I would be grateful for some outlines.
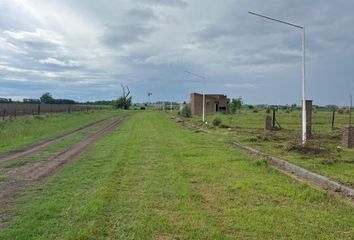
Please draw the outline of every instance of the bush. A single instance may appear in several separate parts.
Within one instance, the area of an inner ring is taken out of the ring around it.
[[[113,102],[113,107],[119,109],[123,109],[127,110],[131,106],[132,102],[131,103],[132,99],[131,97],[127,98],[123,97],[119,97],[118,99]]]
[[[140,110],[145,110],[147,108],[143,107],[140,107]]]
[[[219,116],[216,116],[213,120],[212,122],[213,126],[219,126],[222,122],[222,121]]]
[[[189,106],[187,105],[185,105],[180,113],[180,115],[184,116],[185,117],[189,117],[187,118],[191,117],[191,110]]]
[[[233,98],[230,104],[230,108],[232,113],[235,113],[236,111],[241,109],[243,102],[241,97],[237,97],[239,98]]]
[[[254,109],[253,112],[254,113],[258,113],[258,109]]]
[[[266,113],[269,114],[271,113],[271,108],[269,107],[266,108]]]

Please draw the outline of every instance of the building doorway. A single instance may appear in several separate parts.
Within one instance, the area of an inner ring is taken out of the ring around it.
[[[214,112],[218,112],[219,110],[219,104],[220,103],[216,102],[214,104]]]

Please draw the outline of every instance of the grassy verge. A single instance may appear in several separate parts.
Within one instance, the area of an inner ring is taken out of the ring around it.
[[[79,142],[92,133],[97,131],[107,124],[113,121],[111,119],[104,121],[97,126],[85,129],[78,133],[72,136],[67,137],[61,141],[51,144],[38,153],[13,160],[5,162],[0,163],[0,168],[9,168],[18,167],[26,164],[31,162],[48,160],[52,156],[57,153],[61,152],[70,148],[74,144]]]
[[[201,239],[350,239],[354,233],[354,208],[319,190],[315,190],[288,177],[274,170],[258,159],[253,159],[225,144],[223,140],[216,136],[203,136],[178,125],[162,114],[145,112],[135,115],[112,134],[99,142],[86,154],[65,166],[60,172],[28,190],[12,209],[11,214],[12,218],[1,226],[0,239]]]
[[[37,141],[46,139],[80,127],[95,121],[114,115],[119,114],[119,111],[113,110],[100,110],[102,111],[80,112],[75,112],[70,114],[66,113],[61,113],[50,115],[34,116],[36,117],[28,116],[19,118],[15,120],[0,121],[0,154],[25,146]]]
[[[277,112],[277,119],[283,129],[278,131],[269,131],[265,132],[263,128],[265,112],[242,111],[242,113],[226,115],[221,114],[217,116],[222,120],[223,127],[212,128],[211,131],[224,136],[225,142],[236,141],[282,158],[310,170],[329,177],[350,186],[354,186],[354,149],[349,149],[337,148],[341,146],[342,132],[342,127],[346,125],[348,120],[348,114],[338,114],[336,118],[336,127],[332,130],[331,123],[332,113],[323,111],[313,112],[313,139],[308,141],[310,147],[306,150],[298,149],[297,146],[301,145],[300,141],[301,137],[301,111],[293,111],[288,113],[284,111]],[[200,125],[201,121],[200,117],[195,117],[189,120]],[[207,115],[207,121],[211,122],[215,115]]]

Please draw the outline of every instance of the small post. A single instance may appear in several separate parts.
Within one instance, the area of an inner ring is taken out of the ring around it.
[[[266,130],[271,130],[272,128],[271,123],[272,119],[271,116],[267,115],[265,118],[265,120],[264,125],[265,123],[264,128]]]
[[[351,126],[352,118],[351,112],[352,104],[352,95],[350,95],[350,99],[349,114],[350,115],[349,122],[349,126]]]
[[[17,111],[15,107],[14,112],[14,119],[16,119]]]
[[[5,120],[6,113],[6,109],[4,109],[3,112],[3,120]]]
[[[307,100],[305,101],[306,111],[306,139],[311,139],[312,137],[312,108],[313,108],[312,104],[312,100]]]
[[[38,104],[37,113],[37,115],[40,115],[40,104]]]
[[[332,116],[332,131],[334,129],[335,117],[335,112],[336,112],[334,108]]]
[[[273,112],[272,123],[272,127],[275,128],[276,120],[276,112],[275,114],[276,109],[274,108],[273,107]]]

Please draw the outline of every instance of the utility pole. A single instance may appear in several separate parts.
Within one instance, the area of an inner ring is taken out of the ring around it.
[[[305,84],[305,79],[306,75],[305,66],[305,27],[281,20],[271,17],[253,12],[249,11],[250,14],[270,20],[285,24],[302,30],[302,144],[305,145],[306,143],[307,138],[306,127],[307,124],[306,119],[306,104],[305,97],[306,93]]]

